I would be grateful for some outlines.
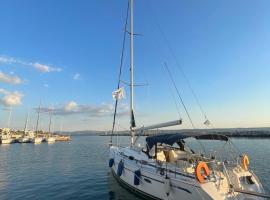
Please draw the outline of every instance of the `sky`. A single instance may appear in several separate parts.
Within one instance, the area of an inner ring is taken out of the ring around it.
[[[138,127],[183,118],[183,124],[175,128],[192,128],[191,124],[164,67],[165,62],[171,72],[180,94],[193,122],[195,128],[229,128],[254,127],[270,127],[270,100],[270,0],[227,0],[222,1],[208,0],[204,1],[186,0],[134,0],[134,30],[137,34],[134,39],[134,73],[135,83],[142,86],[135,86],[135,118]],[[41,103],[40,128],[47,130],[50,112],[53,119],[53,130],[73,131],[78,130],[111,130],[114,106],[112,91],[116,91],[127,4],[128,0],[116,0],[112,1],[102,0],[61,0],[57,1],[15,0],[0,0],[0,127],[8,126],[9,111],[12,107],[10,127],[16,129],[23,129],[28,111],[30,116],[29,128],[35,128],[37,109]],[[117,121],[117,130],[129,129],[129,88],[124,82],[129,82],[129,40],[127,39],[125,46],[122,81],[121,87],[125,89],[125,98],[120,100]],[[204,125],[205,118],[192,92],[193,90],[207,118],[212,123],[208,127]]]

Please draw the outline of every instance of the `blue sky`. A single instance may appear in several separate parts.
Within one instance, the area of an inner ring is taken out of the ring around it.
[[[262,127],[269,126],[270,110],[269,102],[270,96],[270,14],[269,10],[270,2],[266,0],[254,1],[250,0],[228,1],[187,1],[135,0],[134,15],[135,19],[134,30],[143,35],[135,37],[135,79],[137,84],[149,83],[148,87],[135,87],[135,114],[138,126],[173,120],[179,116],[171,94],[177,95],[171,88],[171,84],[163,70],[162,65],[166,61],[172,72],[185,103],[197,128],[204,128],[204,119],[179,69],[177,62],[181,65],[213,127]],[[54,129],[58,131],[61,123],[64,130],[83,130],[90,129],[99,130],[110,129],[112,121],[113,100],[111,95],[112,91],[116,89],[127,1],[123,0],[108,1],[102,0],[83,1],[65,0],[54,1],[14,0],[0,0],[0,22],[1,26],[0,39],[0,127],[6,126],[8,117],[7,107],[12,103],[13,111],[11,124],[13,128],[23,128],[26,114],[29,109],[33,127],[36,117],[35,109],[41,100],[43,111],[54,108]],[[120,108],[121,115],[117,122],[121,127],[128,128],[128,89],[126,86],[126,99],[122,100]],[[124,66],[123,80],[128,81],[129,54],[128,50],[129,42],[127,42]],[[182,106],[180,112],[184,122],[181,128],[191,128]],[[48,129],[48,114],[42,113],[41,128]],[[174,57],[170,49],[174,51]]]

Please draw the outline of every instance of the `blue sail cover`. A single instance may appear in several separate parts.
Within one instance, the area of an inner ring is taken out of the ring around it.
[[[228,141],[228,137],[223,135],[215,134],[210,134],[192,133],[193,134],[187,133],[172,133],[170,134],[162,134],[150,136],[147,137],[146,140],[148,148],[149,149],[150,149],[155,145],[158,143],[172,145],[177,142],[185,139],[188,138],[192,137],[199,140],[217,140]]]

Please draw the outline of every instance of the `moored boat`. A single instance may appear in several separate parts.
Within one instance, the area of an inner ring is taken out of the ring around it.
[[[32,142],[31,138],[34,137],[34,133],[32,131],[28,130],[28,123],[29,117],[29,113],[28,111],[25,123],[24,131],[22,137],[18,139],[18,142],[21,143],[30,143]]]
[[[49,136],[45,138],[45,142],[52,143],[54,143],[56,140],[56,138],[51,136]]]
[[[49,128],[48,133],[47,133],[45,138],[45,142],[52,143],[54,143],[56,141],[56,137],[52,134],[51,129],[52,131],[52,126],[51,128],[52,124],[52,112],[50,112],[50,113]]]
[[[33,143],[38,144],[42,142],[43,140],[43,138],[41,137],[35,136],[37,137],[32,138],[31,141]]]
[[[11,138],[1,138],[1,144],[9,144],[13,143],[13,139]]]
[[[66,135],[57,135],[56,140],[57,141],[70,141],[71,137],[70,139],[70,136]]]
[[[1,132],[1,136],[0,140],[1,144],[9,144],[13,143],[13,140],[11,136],[10,129],[8,128],[3,128]]]
[[[32,141],[30,137],[25,135],[17,140],[19,141],[17,142],[22,143],[31,143]]]
[[[146,144],[144,148],[136,144],[139,136],[135,137],[135,133],[143,135],[144,131],[179,125],[182,125],[182,119],[140,128],[136,128],[134,113],[134,99],[133,88],[134,87],[133,74],[133,0],[129,0],[130,18],[130,54],[130,129],[131,141],[129,146],[123,147],[113,144],[112,136],[114,131],[116,113],[118,102],[123,95],[120,87],[121,77],[121,66],[117,90],[112,94],[116,101],[113,122],[113,127],[111,135],[109,155],[109,166],[115,178],[123,185],[132,191],[148,199],[169,200],[176,200],[180,199],[189,200],[261,200],[270,197],[264,193],[262,185],[256,175],[249,167],[250,160],[247,154],[240,154],[237,150],[233,148],[232,141],[227,137],[222,135],[214,134],[197,133],[193,135],[182,133],[157,134],[146,137]],[[204,147],[202,141],[206,140],[211,142],[206,145],[210,145],[216,142],[223,142],[221,151],[207,152],[202,147],[201,151],[195,151],[188,144],[188,139],[192,139],[198,142],[200,146]],[[207,119],[205,124],[210,123]],[[222,154],[226,152],[226,156]]]
[[[134,146],[124,147],[111,146],[110,151],[110,166],[115,177],[125,185],[140,194],[155,199],[179,199],[180,196],[183,199],[213,199],[217,200],[226,199],[247,199],[251,200],[262,199],[268,195],[264,195],[264,190],[258,178],[249,168],[249,157],[245,154],[234,154],[228,160],[218,160],[219,152],[210,156],[203,155],[194,151],[187,146],[185,140],[192,137],[198,140],[208,140],[212,141],[216,140],[223,141],[230,146],[231,142],[226,136],[211,134],[197,134],[193,136],[180,133],[178,134],[163,134],[146,137],[146,147],[142,148]]]

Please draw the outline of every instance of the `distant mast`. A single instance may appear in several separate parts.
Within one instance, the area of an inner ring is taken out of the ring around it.
[[[61,119],[60,126],[60,134],[62,134],[63,128],[63,119]]]
[[[41,102],[40,100],[38,111],[37,121],[36,126],[36,134],[38,134],[38,130],[40,115],[41,106]]]
[[[30,111],[28,111],[25,123],[24,132],[25,135],[28,128],[29,112]]]
[[[51,134],[51,130],[52,118],[52,112],[50,110],[50,115],[49,128],[49,136]]]
[[[7,127],[10,128],[11,121],[12,111],[12,106],[10,106],[9,113],[9,115]]]
[[[133,70],[134,72],[133,65],[133,0],[130,0],[130,123],[131,141],[131,146],[135,145],[134,144],[135,138],[135,131],[134,129],[136,125],[135,126],[134,111],[134,79]]]

